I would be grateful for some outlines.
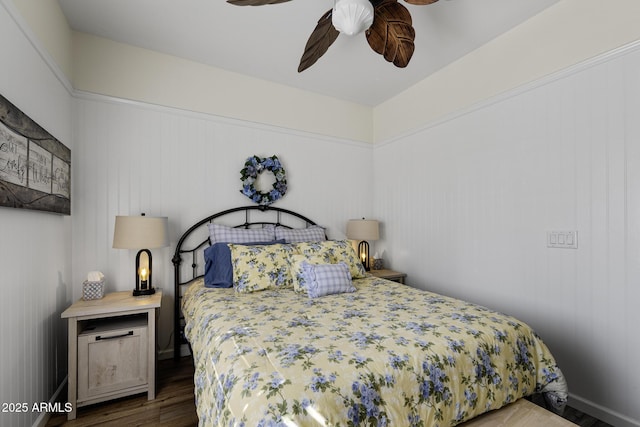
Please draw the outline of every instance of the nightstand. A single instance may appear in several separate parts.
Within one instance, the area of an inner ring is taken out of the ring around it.
[[[92,300],[79,300],[62,313],[61,318],[68,318],[68,401],[73,406],[68,415],[69,420],[75,419],[78,407],[135,394],[146,392],[149,400],[155,399],[156,351],[156,310],[161,307],[162,292],[158,291],[151,296],[133,297],[131,291],[107,293],[102,299]]]
[[[369,273],[376,277],[382,278],[404,284],[406,275],[407,274],[387,269],[382,269],[380,270],[370,270]]]

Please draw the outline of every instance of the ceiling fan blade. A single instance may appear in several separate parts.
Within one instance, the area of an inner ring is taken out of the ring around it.
[[[407,66],[413,54],[414,50],[415,31],[412,26],[412,19],[408,10],[396,0],[386,0],[375,6],[374,13],[374,20],[372,26],[366,31],[366,37],[369,44],[374,51],[383,56],[386,61],[391,62],[396,66],[402,68]]]
[[[439,0],[405,0],[407,3],[415,5],[427,5],[432,4],[438,1]]]
[[[238,6],[257,6],[264,5],[281,3],[291,1],[289,0],[227,0],[228,3]]]
[[[324,54],[337,38],[339,33],[332,24],[332,8],[321,17],[306,44],[305,49],[300,61],[298,72],[302,72],[311,66]]]

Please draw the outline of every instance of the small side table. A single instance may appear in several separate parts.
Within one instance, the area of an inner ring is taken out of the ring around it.
[[[68,415],[68,420],[75,420],[78,407],[147,391],[148,400],[155,400],[156,386],[155,382],[156,368],[156,310],[161,307],[162,291],[149,296],[133,297],[131,291],[109,293],[99,300],[78,300],[63,312],[61,317],[68,319],[68,400],[72,408]]]
[[[376,277],[385,279],[397,282],[404,284],[406,275],[407,274],[387,269],[382,269],[380,270],[370,270],[369,273]]]

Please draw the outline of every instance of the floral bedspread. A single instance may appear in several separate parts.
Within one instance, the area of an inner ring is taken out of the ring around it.
[[[265,291],[237,295],[233,289],[208,289],[199,280],[189,287],[183,300],[183,311],[187,322],[185,332],[194,352],[196,405],[201,426],[452,426],[536,392],[550,392],[560,404],[566,401],[566,387],[562,374],[546,346],[528,326],[514,318],[474,304],[419,290],[387,280],[370,277],[353,281],[357,292],[313,299],[292,290]]]

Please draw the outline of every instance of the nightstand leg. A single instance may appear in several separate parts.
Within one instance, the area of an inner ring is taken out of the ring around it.
[[[156,309],[151,309],[147,311],[148,329],[148,400],[152,400],[155,399],[156,389],[156,337]]]
[[[71,410],[68,414],[68,420],[73,420],[76,418],[77,408],[77,341],[78,337],[77,330],[77,319],[74,317],[70,317],[68,321],[68,382],[67,386],[68,390],[68,401],[71,405]]]

